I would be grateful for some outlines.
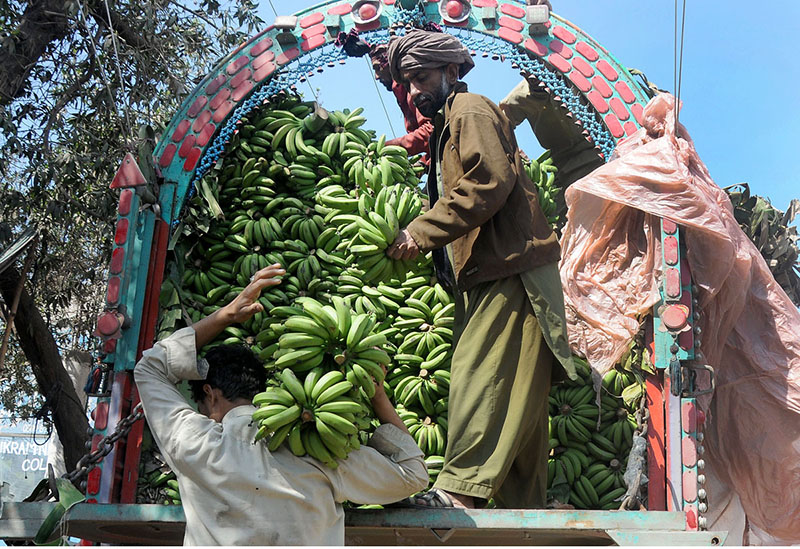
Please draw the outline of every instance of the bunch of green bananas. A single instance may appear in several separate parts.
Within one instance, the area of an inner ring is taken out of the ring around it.
[[[358,388],[351,383],[340,370],[327,370],[319,366],[309,371],[301,382],[292,370],[287,368],[276,375],[279,385],[270,387],[255,396],[253,402],[257,408],[252,419],[260,426],[255,440],[271,435],[266,446],[273,452],[285,443],[291,452],[298,456],[309,455],[334,468],[338,467],[337,459],[345,459],[349,451],[360,448],[359,428],[368,427],[370,410],[364,401]]]
[[[556,225],[559,219],[558,212],[559,206],[556,200],[561,190],[555,183],[555,177],[557,172],[557,168],[552,162],[550,151],[546,149],[537,159],[533,159],[528,162],[524,162],[525,169],[527,174],[531,180],[537,187],[539,203],[544,213],[551,225]]]
[[[140,484],[144,484],[147,488],[157,489],[159,494],[158,499],[163,505],[182,505],[176,474],[170,470],[163,471],[160,469],[155,469],[147,475],[140,478]]]
[[[549,394],[550,436],[550,457],[548,461],[548,488],[551,496],[580,508],[591,509],[614,509],[619,507],[619,499],[625,492],[623,476],[636,423],[633,411],[620,395],[628,388],[640,383],[635,376],[620,364],[603,377],[599,395],[595,390],[589,365],[581,357],[573,357],[579,379],[553,385]],[[628,358],[623,358],[623,363],[629,367]]]
[[[407,409],[401,405],[398,405],[398,414],[426,456],[443,456],[445,451],[447,436],[447,424],[446,417],[447,403],[446,398],[440,405],[440,411],[435,415],[420,414],[412,410]]]

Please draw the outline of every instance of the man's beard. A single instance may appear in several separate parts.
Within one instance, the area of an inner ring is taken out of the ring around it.
[[[447,81],[444,71],[442,71],[442,83],[440,89],[432,93],[423,93],[415,98],[414,103],[420,113],[427,118],[432,118],[445,104],[446,100],[450,93],[452,87]]]

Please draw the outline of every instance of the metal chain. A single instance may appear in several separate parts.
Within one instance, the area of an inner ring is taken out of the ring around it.
[[[115,443],[122,438],[128,435],[132,427],[136,422],[144,417],[142,404],[140,401],[133,409],[130,415],[120,421],[113,433],[104,437],[99,443],[97,449],[81,457],[77,463],[75,469],[71,472],[64,474],[63,477],[74,483],[86,476],[93,469],[110,453]]]

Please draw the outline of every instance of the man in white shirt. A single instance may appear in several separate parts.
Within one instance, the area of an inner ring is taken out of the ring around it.
[[[263,390],[266,376],[262,365],[242,348],[232,350],[236,363],[225,362],[225,348],[199,361],[196,353],[229,325],[244,322],[263,308],[257,301],[262,289],[279,283],[284,270],[277,264],[256,272],[251,282],[231,303],[189,327],[178,331],[146,351],[133,371],[146,417],[154,437],[172,470],[176,471],[186,520],[185,545],[344,545],[344,515],[342,502],[382,504],[392,503],[423,489],[429,481],[421,452],[379,384],[371,404],[380,423],[368,445],[353,451],[333,469],[310,457],[297,457],[284,446],[271,453],[263,442],[254,443],[257,426],[251,422],[253,394]],[[192,393],[202,397],[196,412],[175,386],[181,380],[198,380]]]

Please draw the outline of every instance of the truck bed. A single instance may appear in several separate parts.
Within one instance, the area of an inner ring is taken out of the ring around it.
[[[382,510],[365,510],[353,509],[346,512],[346,545],[695,545],[722,545],[727,537],[725,532],[686,532],[683,512],[656,511],[513,510],[423,510],[391,508]],[[88,504],[82,503],[70,509],[62,531],[68,536],[106,543],[130,545],[181,545],[185,525],[182,507],[144,504]],[[7,540],[32,540],[54,503],[13,503],[5,502],[0,519],[0,538]]]

